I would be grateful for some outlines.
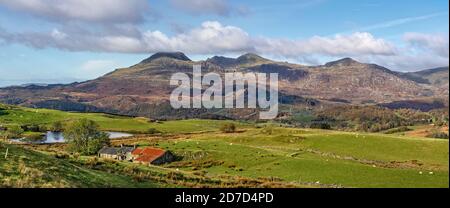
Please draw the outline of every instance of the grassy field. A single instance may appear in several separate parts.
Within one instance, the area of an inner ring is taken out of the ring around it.
[[[302,188],[319,187],[315,185],[290,184],[280,181],[274,181],[269,178],[260,178],[256,179],[248,177],[238,176],[220,176],[210,177],[198,172],[187,171],[158,166],[152,166],[142,165],[124,161],[119,161],[99,158],[92,156],[77,156],[59,151],[42,151],[45,145],[42,145],[38,148],[26,145],[20,146],[8,144],[0,142],[0,153],[2,156],[0,159],[0,188],[8,187],[21,188],[92,188],[96,187],[105,188],[111,187],[120,188],[162,188],[191,187],[195,188],[208,187],[216,187],[235,188],[242,187],[246,188],[261,187],[295,187]],[[3,157],[8,149],[8,157]]]
[[[435,139],[397,134],[343,132],[327,130],[305,129],[258,125],[234,122],[237,126],[237,133],[222,133],[219,129],[227,121],[197,120],[165,121],[161,123],[150,122],[146,119],[114,116],[104,114],[72,113],[51,110],[22,108],[15,107],[0,114],[0,124],[6,125],[19,124],[50,124],[55,121],[68,121],[80,118],[87,118],[98,122],[103,130],[135,132],[143,132],[152,127],[167,134],[143,136],[114,141],[131,145],[160,147],[171,151],[182,158],[182,160],[161,166],[151,166],[137,165],[127,162],[115,162],[107,161],[91,163],[96,157],[87,157],[63,159],[53,157],[55,150],[36,149],[32,146],[19,147],[0,143],[0,157],[9,147],[10,155],[7,159],[0,158],[0,180],[4,186],[71,187],[238,187],[449,187],[449,145],[447,139]],[[28,173],[37,177],[27,177]]]
[[[248,129],[246,133],[234,134],[223,134],[197,135],[188,139],[164,141],[158,145],[182,155],[189,155],[186,160],[168,165],[171,167],[194,171],[205,171],[210,175],[219,175],[226,174],[257,178],[258,177],[276,177],[289,182],[301,184],[318,184],[331,187],[448,187],[449,180],[448,169],[448,140],[420,139],[404,137],[391,137],[380,134],[358,134],[329,131],[313,130],[305,130],[278,128],[270,136],[257,129]]]
[[[140,182],[135,181],[131,177],[87,168],[73,164],[65,160],[55,158],[54,156],[31,150],[29,150],[13,145],[8,145],[0,142],[0,152],[2,156],[0,159],[0,187],[77,187],[161,187],[162,185],[158,183],[150,181]],[[3,156],[8,148],[8,157],[6,158]]]
[[[100,126],[100,130],[137,133],[146,133],[149,129],[153,128],[161,132],[173,134],[209,131],[218,130],[222,124],[229,121],[194,120],[167,121],[155,122],[151,122],[146,118],[137,118],[122,116],[118,116],[99,113],[81,113],[67,112],[45,109],[36,109],[13,106],[7,106],[0,114],[0,124],[7,125],[45,125],[49,126],[56,121],[67,122],[77,119],[86,118],[97,122]],[[237,122],[234,122],[238,125],[245,125]]]

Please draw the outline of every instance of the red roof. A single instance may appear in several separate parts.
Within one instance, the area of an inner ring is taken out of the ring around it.
[[[138,156],[137,157],[135,160],[141,162],[146,162],[150,163],[157,159],[165,154],[165,150],[156,148],[146,147],[148,148],[138,148],[133,151],[132,150],[132,155]]]

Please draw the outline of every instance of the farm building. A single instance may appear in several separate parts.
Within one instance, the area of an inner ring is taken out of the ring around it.
[[[104,147],[98,152],[98,156],[102,158],[106,158],[120,160],[127,160],[131,161],[132,160],[132,156],[131,152],[136,148],[133,147]]]
[[[175,159],[173,154],[169,151],[164,151],[166,150],[155,148],[148,147],[144,148],[138,148],[131,152],[132,156],[134,162],[138,162],[140,163],[158,165],[171,162]]]

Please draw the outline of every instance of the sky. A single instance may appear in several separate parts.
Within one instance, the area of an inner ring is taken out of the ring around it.
[[[29,83],[65,83],[93,79],[117,68],[127,67],[137,63],[156,52],[165,51],[181,51],[194,60],[202,60],[215,55],[235,57],[248,52],[256,53],[271,59],[309,65],[317,65],[346,57],[350,57],[362,62],[382,65],[392,70],[406,72],[449,65],[449,0],[269,0],[125,0],[0,0],[0,86],[5,86]]]

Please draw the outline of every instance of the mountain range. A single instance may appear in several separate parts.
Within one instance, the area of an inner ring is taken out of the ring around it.
[[[360,63],[350,58],[345,58],[318,66],[308,66],[270,60],[255,54],[248,53],[236,58],[216,56],[203,61],[193,61],[181,52],[170,53],[162,52],[153,55],[137,64],[130,67],[117,69],[97,79],[64,85],[29,85],[17,87],[0,88],[0,102],[31,107],[50,108],[71,111],[98,111],[125,115],[176,118],[196,117],[205,115],[217,117],[233,115],[233,110],[223,110],[219,109],[208,111],[202,109],[190,110],[186,109],[174,110],[169,106],[169,96],[175,86],[169,86],[169,80],[172,74],[178,72],[192,73],[192,66],[195,64],[202,65],[202,73],[211,72],[223,73],[228,71],[249,72],[278,73],[280,81],[279,86],[282,104],[315,107],[318,103],[325,104],[341,103],[350,104],[384,104],[398,101],[440,99],[448,101],[449,91],[449,67],[444,67],[409,73],[396,72],[375,64]],[[247,109],[247,114],[252,114],[253,110]]]

